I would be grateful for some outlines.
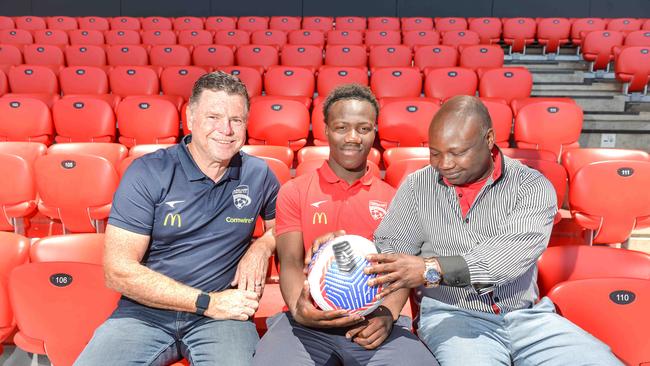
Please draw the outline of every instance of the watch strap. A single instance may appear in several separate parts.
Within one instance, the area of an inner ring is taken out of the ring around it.
[[[195,304],[196,308],[196,312],[195,313],[199,315],[204,315],[205,311],[208,309],[210,301],[210,296],[206,292],[202,292],[202,293],[198,295]]]

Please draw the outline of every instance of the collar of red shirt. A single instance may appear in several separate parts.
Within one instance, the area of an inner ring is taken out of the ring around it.
[[[495,144],[491,152],[494,164],[494,168],[492,174],[484,179],[471,183],[457,187],[464,188],[473,188],[478,187],[482,188],[490,177],[494,183],[502,176],[502,174],[504,167],[504,162],[503,158],[502,153],[498,147]],[[450,186],[455,186],[448,182],[446,178],[440,176],[439,181],[444,182],[445,185]]]
[[[327,160],[325,160],[322,166],[318,170],[319,174],[329,183],[336,183],[342,180],[341,178],[337,176],[335,172],[330,167]],[[375,177],[374,176],[368,165],[366,167],[366,173],[358,180],[364,185],[370,185]],[[355,182],[349,186],[356,184],[358,182]]]

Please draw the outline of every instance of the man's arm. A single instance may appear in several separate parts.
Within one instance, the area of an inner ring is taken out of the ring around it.
[[[195,302],[201,291],[192,287],[180,283],[164,275],[150,269],[140,263],[149,245],[149,236],[134,233],[108,224],[106,231],[104,262],[105,276],[107,286],[142,304],[153,307],[179,311],[196,312]],[[220,292],[210,293],[211,301],[204,315],[217,319],[230,319],[245,320],[252,316],[258,305],[258,298],[254,292],[238,290],[227,290]]]
[[[264,286],[270,257],[275,252],[276,244],[274,235],[275,219],[263,221],[266,229],[264,234],[254,241],[244,255],[238,265],[236,274],[232,284],[233,286],[237,285],[239,289],[257,292],[260,297]]]

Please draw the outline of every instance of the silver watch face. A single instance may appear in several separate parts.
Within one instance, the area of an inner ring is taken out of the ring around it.
[[[426,281],[430,283],[436,283],[440,281],[440,274],[435,268],[431,267],[426,269],[425,275]]]

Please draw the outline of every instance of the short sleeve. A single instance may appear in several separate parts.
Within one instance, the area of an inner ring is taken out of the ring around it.
[[[276,203],[280,186],[279,182],[277,178],[273,173],[270,168],[267,167],[266,172],[266,176],[264,180],[263,194],[264,196],[264,203],[261,209],[260,215],[263,220],[271,220],[276,218]]]
[[[153,174],[143,159],[136,159],[127,170],[121,180],[118,188],[114,196],[111,210],[108,222],[109,224],[135,233],[145,235],[151,235],[154,218],[154,208],[157,201],[157,195],[160,195],[160,184],[155,174]]]
[[[299,192],[294,182],[293,181],[289,181],[281,187],[278,195],[276,224],[275,229],[277,235],[295,231],[302,231],[300,201]]]

